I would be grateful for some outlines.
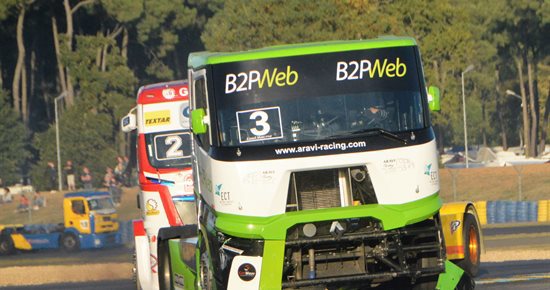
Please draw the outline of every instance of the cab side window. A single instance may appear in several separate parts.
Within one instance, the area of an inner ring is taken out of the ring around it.
[[[85,208],[84,201],[80,200],[73,200],[71,206],[73,213],[80,215],[85,214]]]
[[[204,77],[200,77],[194,80],[194,90],[195,108],[202,108],[206,110],[208,115],[207,95],[206,88],[206,82]],[[197,135],[197,139],[198,139],[200,144],[203,149],[208,150],[210,147],[211,142],[210,139],[210,134],[211,130],[209,124],[208,132],[204,134]]]

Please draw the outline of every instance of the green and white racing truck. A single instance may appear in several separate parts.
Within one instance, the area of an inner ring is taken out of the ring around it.
[[[458,267],[447,261],[439,213],[441,205],[436,142],[428,111],[439,106],[438,88],[426,89],[419,51],[414,38],[386,37],[372,40],[326,42],[279,46],[237,53],[192,53],[189,57],[189,76],[191,95],[191,116],[193,136],[193,171],[199,223],[194,238],[192,226],[181,228],[181,240],[170,241],[170,261],[158,261],[170,267],[172,287],[176,289],[385,289],[473,289],[473,281]]]

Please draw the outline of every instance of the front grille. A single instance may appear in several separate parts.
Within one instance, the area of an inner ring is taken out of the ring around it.
[[[366,166],[351,167],[317,170],[301,172],[295,172],[291,174],[290,178],[287,202],[287,212],[294,211],[319,209],[368,204],[376,204],[377,200],[368,171]]]
[[[340,207],[341,203],[339,194],[338,190],[332,188],[327,189],[315,190],[304,191],[300,192],[299,198],[300,200],[301,210],[306,210],[326,208]]]

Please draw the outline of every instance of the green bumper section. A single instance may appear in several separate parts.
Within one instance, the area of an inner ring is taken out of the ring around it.
[[[260,289],[264,290],[281,289],[281,274],[283,270],[284,252],[287,229],[297,224],[330,220],[363,217],[372,217],[380,220],[385,231],[406,226],[430,218],[439,211],[442,203],[437,193],[428,197],[411,203],[400,205],[367,205],[293,212],[265,218],[257,217],[240,216],[220,213],[217,214],[216,225],[217,230],[236,237],[255,239],[261,239],[265,240],[263,255]]]
[[[451,290],[456,288],[462,277],[464,273],[463,269],[449,261],[445,261],[445,273],[440,274],[436,288],[440,290]]]
[[[221,213],[217,213],[216,228],[220,231],[233,236],[242,238],[272,240],[285,240],[287,229],[297,224],[330,220],[364,217],[372,217],[380,220],[384,229],[389,230],[401,227],[421,221],[431,217],[439,210],[442,203],[437,193],[423,199],[410,203],[399,205],[382,205],[376,204],[325,209],[291,212],[279,215],[267,217],[259,217],[243,216]]]

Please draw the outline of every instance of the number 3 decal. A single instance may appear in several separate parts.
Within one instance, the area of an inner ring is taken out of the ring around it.
[[[249,110],[239,111],[236,112],[239,142],[243,143],[270,140],[283,138],[280,109],[279,107],[266,107]]]
[[[263,136],[267,134],[271,129],[271,128],[268,122],[267,124],[268,118],[268,114],[264,111],[254,111],[250,116],[250,120],[256,120],[256,127],[254,128],[250,128],[250,131],[256,136]],[[259,126],[261,129],[257,130]]]

